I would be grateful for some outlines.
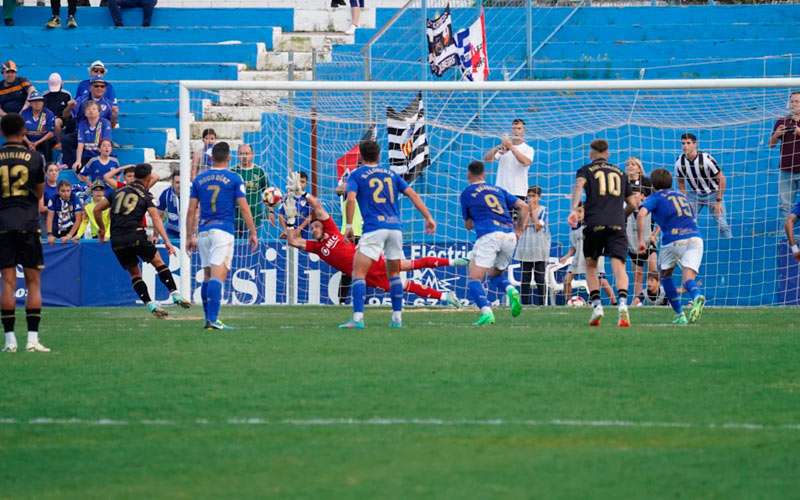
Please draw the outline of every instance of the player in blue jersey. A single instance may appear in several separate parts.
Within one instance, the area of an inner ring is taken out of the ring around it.
[[[391,328],[400,328],[402,324],[403,284],[399,275],[401,262],[404,258],[401,224],[398,197],[400,193],[405,194],[425,219],[425,232],[432,235],[435,231],[436,224],[429,211],[417,193],[399,176],[391,170],[378,166],[380,149],[376,141],[367,140],[358,144],[363,165],[351,173],[347,183],[345,238],[353,240],[352,224],[357,203],[363,219],[363,232],[358,245],[353,265],[351,291],[353,311],[353,318],[339,327],[364,329],[363,315],[366,289],[366,277],[372,264],[384,255],[389,279],[392,308]]]
[[[794,258],[800,262],[800,247],[794,237],[794,226],[800,216],[800,202],[797,202],[794,206],[792,210],[786,218],[785,225],[785,230],[787,237],[789,246]]]
[[[235,220],[238,207],[250,234],[249,239],[253,252],[258,248],[258,237],[250,209],[245,196],[246,192],[243,179],[237,174],[229,170],[230,148],[227,142],[218,142],[212,149],[212,167],[198,175],[191,184],[187,223],[189,229],[190,237],[187,247],[189,252],[199,250],[201,265],[204,271],[204,280],[201,287],[201,294],[205,315],[205,328],[211,330],[222,330],[230,328],[218,319],[224,284],[231,266],[235,237]],[[199,234],[195,234],[196,218],[199,206]]]
[[[527,225],[529,216],[526,203],[503,189],[485,182],[485,171],[483,161],[472,161],[468,167],[468,176],[469,186],[461,193],[460,201],[465,227],[469,230],[475,230],[477,238],[473,247],[473,256],[469,266],[468,297],[480,308],[480,317],[473,325],[478,326],[495,323],[495,317],[487,298],[483,282],[488,276],[491,284],[508,296],[512,317],[518,316],[522,309],[519,291],[509,283],[506,270],[514,254],[518,239]],[[518,215],[516,229],[511,215],[516,208]]]
[[[652,185],[656,191],[645,199],[640,206],[637,218],[639,239],[638,244],[640,252],[645,252],[646,244],[644,238],[647,214],[652,214],[652,220],[661,228],[662,238],[660,261],[661,282],[668,300],[676,314],[673,324],[695,323],[700,317],[704,307],[705,299],[695,281],[702,261],[703,251],[703,241],[700,235],[692,208],[685,195],[678,191],[672,190],[672,175],[666,169],[656,169],[651,174]],[[678,292],[671,276],[676,265],[680,265],[682,270],[683,286],[692,299],[692,307],[687,318],[683,311]]]

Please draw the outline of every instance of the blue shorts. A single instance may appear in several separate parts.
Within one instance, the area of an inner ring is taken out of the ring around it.
[[[350,0],[350,7],[357,7],[364,8],[364,0]]]

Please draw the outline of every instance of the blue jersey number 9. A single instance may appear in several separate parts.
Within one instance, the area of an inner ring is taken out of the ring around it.
[[[505,210],[497,196],[493,194],[486,194],[484,197],[485,202],[491,211],[500,215],[503,215],[505,212]]]

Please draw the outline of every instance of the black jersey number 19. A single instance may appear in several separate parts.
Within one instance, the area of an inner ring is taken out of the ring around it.
[[[4,165],[0,167],[0,182],[2,185],[2,190],[0,194],[3,198],[27,196],[29,192],[26,185],[28,181],[29,175],[28,167],[24,165],[18,165],[12,166]]]
[[[620,196],[621,192],[621,178],[618,173],[609,171],[607,172],[600,170],[594,173],[594,178],[597,179],[599,186],[599,196],[604,196],[608,195],[615,196]]]
[[[128,193],[121,191],[115,196],[114,205],[114,214],[119,215],[128,215],[136,209],[140,197],[134,193]]]

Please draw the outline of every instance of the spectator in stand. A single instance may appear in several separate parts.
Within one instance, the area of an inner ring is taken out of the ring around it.
[[[644,267],[647,263],[647,273],[657,272],[657,237],[660,229],[652,224],[651,214],[647,214],[644,239],[648,244],[647,250],[640,253],[638,249],[638,229],[637,222],[638,210],[637,206],[626,219],[626,233],[628,244],[628,251],[634,273],[633,286],[634,298],[632,304],[640,307],[644,301],[643,282],[646,275]],[[626,176],[633,192],[639,196],[640,203],[653,192],[652,182],[645,174],[642,162],[639,158],[632,156],[626,160]]]
[[[100,141],[99,155],[89,160],[80,172],[78,176],[81,181],[88,185],[93,185],[98,181],[102,183],[104,177],[107,172],[120,166],[116,158],[111,156],[112,148],[112,143],[110,139],[104,139]]]
[[[77,119],[79,123],[85,119],[84,109],[88,103],[93,102],[97,104],[100,112],[100,117],[111,122],[112,128],[116,127],[119,109],[115,106],[105,97],[106,83],[102,77],[93,77],[91,81],[91,88],[90,93],[81,95],[69,103],[68,108],[72,114]]]
[[[310,230],[309,225],[312,219],[312,208],[307,200],[308,194],[306,190],[308,179],[306,172],[299,172],[301,193],[295,196],[295,205],[297,213],[294,223],[290,223],[287,219],[285,205],[282,204],[279,210],[279,221],[282,231],[280,238],[285,238],[287,228],[296,228],[303,239],[310,239]]]
[[[105,139],[111,139],[111,125],[107,120],[100,117],[99,107],[95,101],[89,101],[84,108],[86,119],[78,123],[78,143],[76,151],[76,159],[72,167],[76,171],[94,157],[99,156],[100,143]]]
[[[216,134],[214,129],[208,128],[203,130],[202,135],[202,141],[200,147],[192,153],[192,179],[202,172],[212,166],[212,159],[211,152],[216,141]]]
[[[262,203],[261,196],[264,190],[269,184],[266,174],[262,168],[254,164],[252,148],[248,144],[243,144],[238,147],[237,153],[239,164],[232,170],[241,176],[244,182],[246,193],[246,200],[251,208],[253,220],[256,227],[260,230],[266,217],[266,212],[264,203]],[[246,238],[247,227],[239,211],[237,209],[236,227],[237,237]]]
[[[47,224],[47,215],[48,211],[47,206],[48,202],[52,197],[57,196],[58,190],[58,178],[60,169],[57,163],[50,163],[46,165],[44,190],[42,198],[39,201],[39,211],[41,218],[41,222],[42,234],[46,234],[49,230]]]
[[[171,175],[171,185],[161,192],[156,207],[161,213],[167,235],[172,240],[179,240],[180,236],[180,173],[176,171]]]
[[[547,209],[540,203],[542,191],[539,186],[530,186],[527,192],[527,204],[529,212],[528,224],[521,236],[516,247],[514,258],[521,262],[521,296],[522,304],[529,305],[544,305],[545,287],[545,268],[550,255],[551,237],[547,225]],[[536,285],[536,292],[532,290],[532,280]]]
[[[4,22],[5,26],[14,26],[13,15],[14,11],[17,5],[16,0],[3,0],[3,10]]]
[[[94,210],[95,205],[104,199],[106,186],[102,181],[97,181],[91,185],[91,201],[85,205],[84,210],[85,216],[78,231],[77,238],[84,237],[88,239],[97,239],[98,235],[98,226],[95,219]],[[110,207],[102,211],[102,216],[106,232],[105,233],[106,238],[110,237],[111,228],[110,227]]]
[[[121,13],[121,9],[138,8],[142,8],[143,14],[142,27],[148,27],[151,25],[153,12],[158,0],[108,0],[107,5],[115,26],[120,27],[124,26]]]
[[[354,35],[357,28],[359,28],[360,12],[365,6],[364,0],[349,0],[351,8],[351,25],[349,29],[345,31],[345,34]],[[343,1],[340,5],[344,5]]]
[[[91,94],[92,83],[92,79],[98,77],[104,79],[106,86],[104,96],[113,106],[117,106],[118,104],[115,93],[115,90],[112,84],[105,80],[107,72],[107,69],[101,60],[97,60],[92,62],[89,68],[89,78],[81,81],[78,86],[76,93],[76,99],[81,96]]]
[[[525,123],[522,119],[517,118],[512,121],[512,129],[511,136],[506,135],[502,139],[500,144],[487,151],[484,157],[485,162],[498,162],[498,166],[495,184],[525,202],[528,185],[528,174],[534,155],[534,149],[524,141]]]
[[[54,149],[62,151],[62,162],[68,165],[74,164],[75,158],[71,157],[77,146],[77,133],[76,122],[70,114],[68,119],[64,117],[64,111],[72,99],[71,94],[63,89],[63,84],[62,79],[59,73],[53,73],[49,75],[48,84],[48,91],[43,94],[45,106],[48,109],[55,115],[54,136]],[[67,140],[69,147],[64,146],[64,136],[67,136]],[[65,159],[64,154],[69,150],[69,154]]]
[[[57,28],[61,26],[60,14],[61,0],[50,0],[52,18],[46,23],[46,28],[51,29]],[[76,0],[68,0],[68,13],[67,28],[72,29],[78,27],[75,17],[76,14],[78,1]]]
[[[56,238],[60,238],[62,243],[66,243],[67,241],[78,242],[77,231],[81,224],[83,217],[83,208],[76,194],[72,192],[72,185],[68,182],[63,180],[58,182],[58,195],[49,200],[48,205],[47,225],[48,229],[48,243],[52,245],[55,242]]]
[[[800,92],[793,92],[789,99],[789,107],[790,113],[786,116],[776,120],[769,142],[769,147],[772,148],[781,142],[780,154],[779,203],[782,217],[787,217],[795,202],[797,194],[800,190]]]
[[[26,133],[25,140],[26,145],[32,150],[40,152],[45,158],[47,162],[52,161],[52,152],[55,123],[55,115],[44,106],[44,97],[34,90],[29,95],[28,99],[29,107],[23,110],[20,114],[25,122]]]
[[[115,168],[106,173],[103,177],[103,181],[109,189],[106,190],[108,196],[110,191],[113,195],[113,191],[133,182],[135,179],[135,165],[127,165]],[[121,173],[123,177],[122,180],[118,180]]]
[[[14,61],[9,60],[2,64],[3,80],[0,86],[0,117],[8,113],[20,113],[27,105],[27,100],[29,95],[34,89],[30,82],[25,78],[17,76],[17,66]]]

